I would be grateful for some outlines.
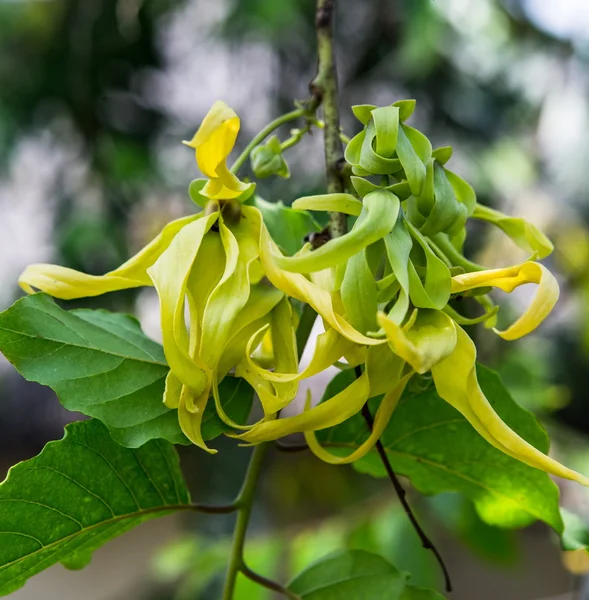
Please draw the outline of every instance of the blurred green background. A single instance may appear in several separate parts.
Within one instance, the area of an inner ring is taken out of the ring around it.
[[[197,173],[193,153],[179,143],[190,137],[214,100],[225,99],[242,117],[241,145],[273,117],[290,109],[293,99],[304,99],[315,69],[314,0],[0,0],[0,308],[6,308],[18,295],[17,276],[28,263],[50,261],[98,274],[114,268],[150,239],[166,221],[193,210],[185,190]],[[357,130],[348,106],[359,103],[387,104],[404,97],[418,99],[413,123],[439,145],[454,145],[453,169],[473,183],[480,201],[537,224],[551,236],[558,250],[547,260],[562,285],[561,301],[552,316],[531,339],[508,345],[482,329],[476,332],[481,359],[499,371],[518,402],[539,414],[553,435],[555,453],[589,472],[587,389],[589,358],[589,2],[579,0],[339,0],[337,20],[337,48],[343,127],[349,135]],[[388,485],[344,468],[328,467],[305,455],[276,455],[272,458],[254,523],[249,559],[253,567],[283,580],[312,559],[344,545],[376,550],[412,572],[417,583],[439,585],[439,574],[398,510]],[[73,574],[56,567],[32,580],[16,597],[176,600],[217,598],[232,523],[222,517],[193,520],[165,520],[150,524],[99,552],[88,570]],[[451,599],[566,600],[577,587],[580,600],[585,579],[562,568],[559,549],[547,530],[537,525],[515,534],[484,526],[470,505],[455,495],[413,501],[446,556],[457,588]],[[70,419],[48,389],[22,381],[5,362],[0,363],[0,462],[4,468],[37,452],[47,440],[61,437],[63,424]],[[249,453],[226,441],[216,458],[183,449],[184,467],[198,500],[226,501],[237,488]],[[300,195],[320,190],[323,183],[321,137],[317,134],[289,152],[292,180],[264,180],[258,188],[267,200],[289,203]],[[157,299],[150,289],[109,295],[84,305],[136,312],[148,334],[158,337]],[[524,258],[508,241],[484,228],[471,229],[467,248],[489,267],[510,264]],[[573,484],[562,484],[563,503],[589,520],[589,494]],[[506,305],[515,313],[531,292],[524,288]],[[239,599],[271,598],[243,583]],[[153,554],[163,540],[166,550]]]

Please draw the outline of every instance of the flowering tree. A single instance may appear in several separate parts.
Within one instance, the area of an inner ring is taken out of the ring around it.
[[[457,490],[471,498],[486,521],[513,527],[540,518],[562,534],[557,491],[548,474],[589,485],[589,479],[549,457],[546,436],[532,417],[512,401],[495,374],[476,363],[476,347],[464,327],[482,324],[505,340],[516,340],[538,328],[558,301],[558,284],[548,269],[538,262],[553,250],[551,242],[531,224],[480,205],[471,186],[449,168],[451,147],[433,148],[425,134],[408,125],[416,103],[405,99],[380,107],[368,104],[351,107],[361,129],[351,140],[341,131],[332,43],[333,0],[319,0],[316,15],[318,72],[310,87],[310,98],[264,127],[229,168],[227,163],[239,133],[240,118],[225,102],[215,102],[188,145],[204,178],[193,180],[188,193],[197,207],[194,214],[169,223],[153,241],[117,269],[99,277],[55,265],[31,264],[20,277],[20,286],[29,294],[0,315],[0,349],[25,378],[52,387],[65,407],[92,418],[67,427],[64,439],[48,444],[39,456],[14,466],[0,490],[0,593],[11,593],[34,574],[56,562],[82,567],[97,547],[147,519],[180,511],[238,514],[222,598],[232,599],[238,573],[289,598],[376,598],[436,600],[441,594],[413,586],[406,575],[377,555],[359,551],[340,552],[310,566],[285,586],[253,572],[244,561],[245,536],[266,450],[286,436],[303,433],[306,447],[323,461],[336,465],[379,459],[424,545],[437,555],[449,592],[452,584],[441,557],[411,511],[396,473],[404,474],[423,493]],[[241,492],[228,506],[205,506],[191,502],[179,469],[174,444],[197,445],[195,452],[215,453],[209,442],[222,434],[254,447]],[[241,168],[249,157],[255,177],[290,176],[284,153],[314,130],[324,130],[327,193],[297,199],[289,209],[258,197],[255,183],[239,177]],[[51,299],[72,300],[140,286],[154,286],[159,298],[163,345],[146,338],[133,317],[94,310],[64,310]],[[531,256],[524,263],[489,270],[463,256],[468,219],[479,219],[499,228]],[[495,287],[507,293],[528,282],[538,286],[525,312],[504,330],[496,327],[499,308],[488,295]],[[295,416],[280,416],[296,397],[299,382],[334,365],[341,369],[319,403],[310,398]],[[326,330],[316,338],[310,364],[301,370],[299,361],[317,317]],[[463,297],[480,304],[481,316],[467,318],[459,309]],[[288,122],[299,125],[282,141],[273,132]],[[311,212],[328,212],[327,227],[321,229]],[[257,420],[249,417],[255,397],[260,406]]]

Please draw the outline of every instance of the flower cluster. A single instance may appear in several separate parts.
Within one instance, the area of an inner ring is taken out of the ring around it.
[[[154,285],[160,299],[164,350],[170,367],[164,402],[178,410],[182,429],[195,444],[207,448],[199,431],[204,407],[212,397],[220,417],[235,430],[232,436],[254,444],[302,431],[314,454],[331,463],[353,462],[367,453],[382,434],[410,378],[430,372],[439,396],[463,414],[480,435],[499,450],[527,464],[556,475],[589,484],[589,479],[561,465],[522,439],[497,415],[477,382],[475,345],[461,326],[483,322],[505,340],[514,340],[531,332],[547,317],[559,297],[555,277],[537,261],[553,251],[550,241],[532,225],[478,204],[472,186],[446,167],[453,151],[448,146],[434,150],[426,136],[405,123],[413,112],[415,101],[403,101],[384,107],[365,105],[352,108],[364,129],[347,144],[345,158],[352,171],[348,193],[303,197],[294,202],[293,209],[344,212],[353,222],[349,232],[318,247],[308,242],[295,256],[285,256],[270,235],[258,209],[245,203],[254,187],[238,179],[225,164],[239,131],[239,119],[229,107],[219,102],[214,105],[191,142],[200,169],[208,179],[195,181],[190,193],[205,209],[199,214],[170,223],[152,243],[117,270],[98,278],[51,265],[32,265],[21,276],[21,285],[28,291],[37,288],[59,298],[72,298],[143,285]],[[490,271],[464,257],[465,226],[469,217],[495,224],[531,256],[525,263]],[[295,416],[279,418],[279,411],[294,399],[299,381],[343,360],[362,374],[347,388],[330,399]],[[360,411],[369,398],[382,395],[370,437],[348,456],[333,455],[316,439],[316,431],[339,424]],[[216,386],[231,370],[251,384],[260,399],[264,414],[259,422],[249,425],[234,424],[224,412]],[[319,336],[308,368],[299,372],[291,298],[309,304],[324,321],[325,332]],[[504,331],[495,328],[498,309],[487,295],[494,287],[508,293],[528,282],[538,286],[526,312]],[[452,299],[471,295],[483,308],[482,316],[467,319],[451,306]]]

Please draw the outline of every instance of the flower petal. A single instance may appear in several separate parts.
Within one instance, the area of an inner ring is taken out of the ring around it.
[[[455,351],[440,363],[432,367],[432,373],[438,394],[452,406],[464,415],[481,436],[494,446],[510,456],[533,467],[563,478],[574,480],[589,486],[589,478],[568,468],[541,452],[522,438],[505,424],[487,400],[478,383],[475,370],[476,350],[474,343],[460,327],[456,326],[457,340]]]
[[[177,234],[187,225],[201,217],[193,215],[173,221],[164,227],[161,233],[151,242],[138,253],[118,268],[102,276],[89,275],[69,268],[48,264],[35,264],[28,266],[19,278],[19,284],[26,293],[32,293],[36,290],[40,290],[54,297],[66,300],[100,295],[108,292],[137,287],[153,285],[146,271],[169,246]]]
[[[298,210],[331,211],[335,211],[355,216],[359,216],[362,210],[362,202],[350,194],[340,193],[328,194],[309,196],[299,198],[292,203],[292,208]]]
[[[260,213],[253,207],[243,206],[242,209],[245,215],[252,221],[257,220],[257,225],[260,237],[260,256],[265,273],[273,285],[291,297],[296,298],[311,305],[317,313],[321,315],[329,325],[348,339],[361,345],[383,344],[384,340],[376,340],[363,335],[352,327],[341,315],[336,313],[331,295],[328,291],[314,284],[301,274],[287,272],[279,268],[274,261],[274,256],[280,252],[278,248],[271,238],[262,221]]]
[[[452,278],[452,293],[458,293],[480,287],[496,287],[509,293],[519,286],[528,283],[537,283],[538,287],[530,304],[522,316],[514,323],[504,331],[493,330],[502,338],[508,340],[515,340],[533,331],[548,315],[558,300],[559,294],[559,287],[555,278],[549,270],[541,264],[533,262],[525,262],[525,263],[506,268],[475,272],[458,275]]]
[[[361,410],[369,395],[370,389],[367,373],[365,373],[344,390],[332,398],[299,415],[262,422],[243,434],[233,436],[251,443],[258,443],[264,441],[274,440],[293,433],[327,428],[341,423]]]
[[[393,389],[385,395],[379,406],[375,416],[371,432],[368,438],[355,450],[350,454],[344,457],[335,455],[327,451],[318,441],[314,431],[305,431],[304,434],[305,439],[310,449],[317,457],[326,462],[332,464],[348,464],[357,461],[366,455],[376,444],[387,426],[394,411],[402,395],[408,381],[414,373],[409,373],[402,378]]]
[[[161,322],[164,351],[170,368],[178,378],[196,394],[202,392],[207,384],[207,377],[196,365],[189,353],[189,341],[184,320],[184,310],[187,282],[202,241],[204,237],[218,217],[218,213],[214,213],[185,226],[157,261],[147,270],[159,295]]]
[[[513,217],[509,217],[500,212],[485,206],[478,204],[474,207],[473,217],[479,219],[489,222],[493,224],[505,232],[514,242],[519,247],[531,253],[531,259],[541,259],[551,254],[554,249],[552,242],[536,227],[531,223],[522,218]]]
[[[383,313],[379,313],[378,318],[379,324],[385,331],[389,345],[393,352],[411,365],[416,372],[422,374],[426,373],[435,365],[452,353],[456,345],[456,331],[455,326],[451,318],[443,312],[423,309],[418,311],[415,321],[410,327],[401,327],[391,320]]]
[[[291,257],[286,257],[278,253],[274,258],[277,265],[284,270],[302,273],[308,273],[322,270],[343,263],[352,256],[383,237],[392,229],[396,222],[400,204],[398,197],[386,190],[377,190],[368,194],[364,199],[362,213],[350,232],[334,239],[310,253]]]

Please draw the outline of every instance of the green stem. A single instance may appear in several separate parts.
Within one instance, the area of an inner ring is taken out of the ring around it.
[[[272,580],[270,580],[256,573],[244,565],[241,572],[248,578],[253,581],[266,588],[281,594],[293,600],[301,600],[299,596],[295,594],[283,586]]]
[[[317,38],[318,69],[317,74],[311,84],[311,90],[314,97],[320,99],[323,107],[324,126],[324,139],[327,189],[328,193],[343,193],[343,185],[339,165],[343,156],[338,103],[338,90],[333,38],[333,25],[335,9],[335,0],[317,0],[317,6],[315,22]],[[346,233],[346,215],[338,212],[329,212],[329,230],[332,237],[338,237]]]
[[[305,116],[308,114],[308,107],[301,107],[282,115],[271,122],[258,133],[249,143],[235,161],[230,169],[232,173],[236,174],[243,165],[247,159],[252,150],[264,140],[268,136],[282,125],[289,122]]]
[[[269,443],[265,442],[254,447],[242,487],[234,504],[237,508],[237,517],[230,557],[227,569],[222,600],[232,600],[238,573],[243,570],[244,566],[243,556],[246,533],[253,505],[257,483],[259,479],[262,464],[269,447]]]

